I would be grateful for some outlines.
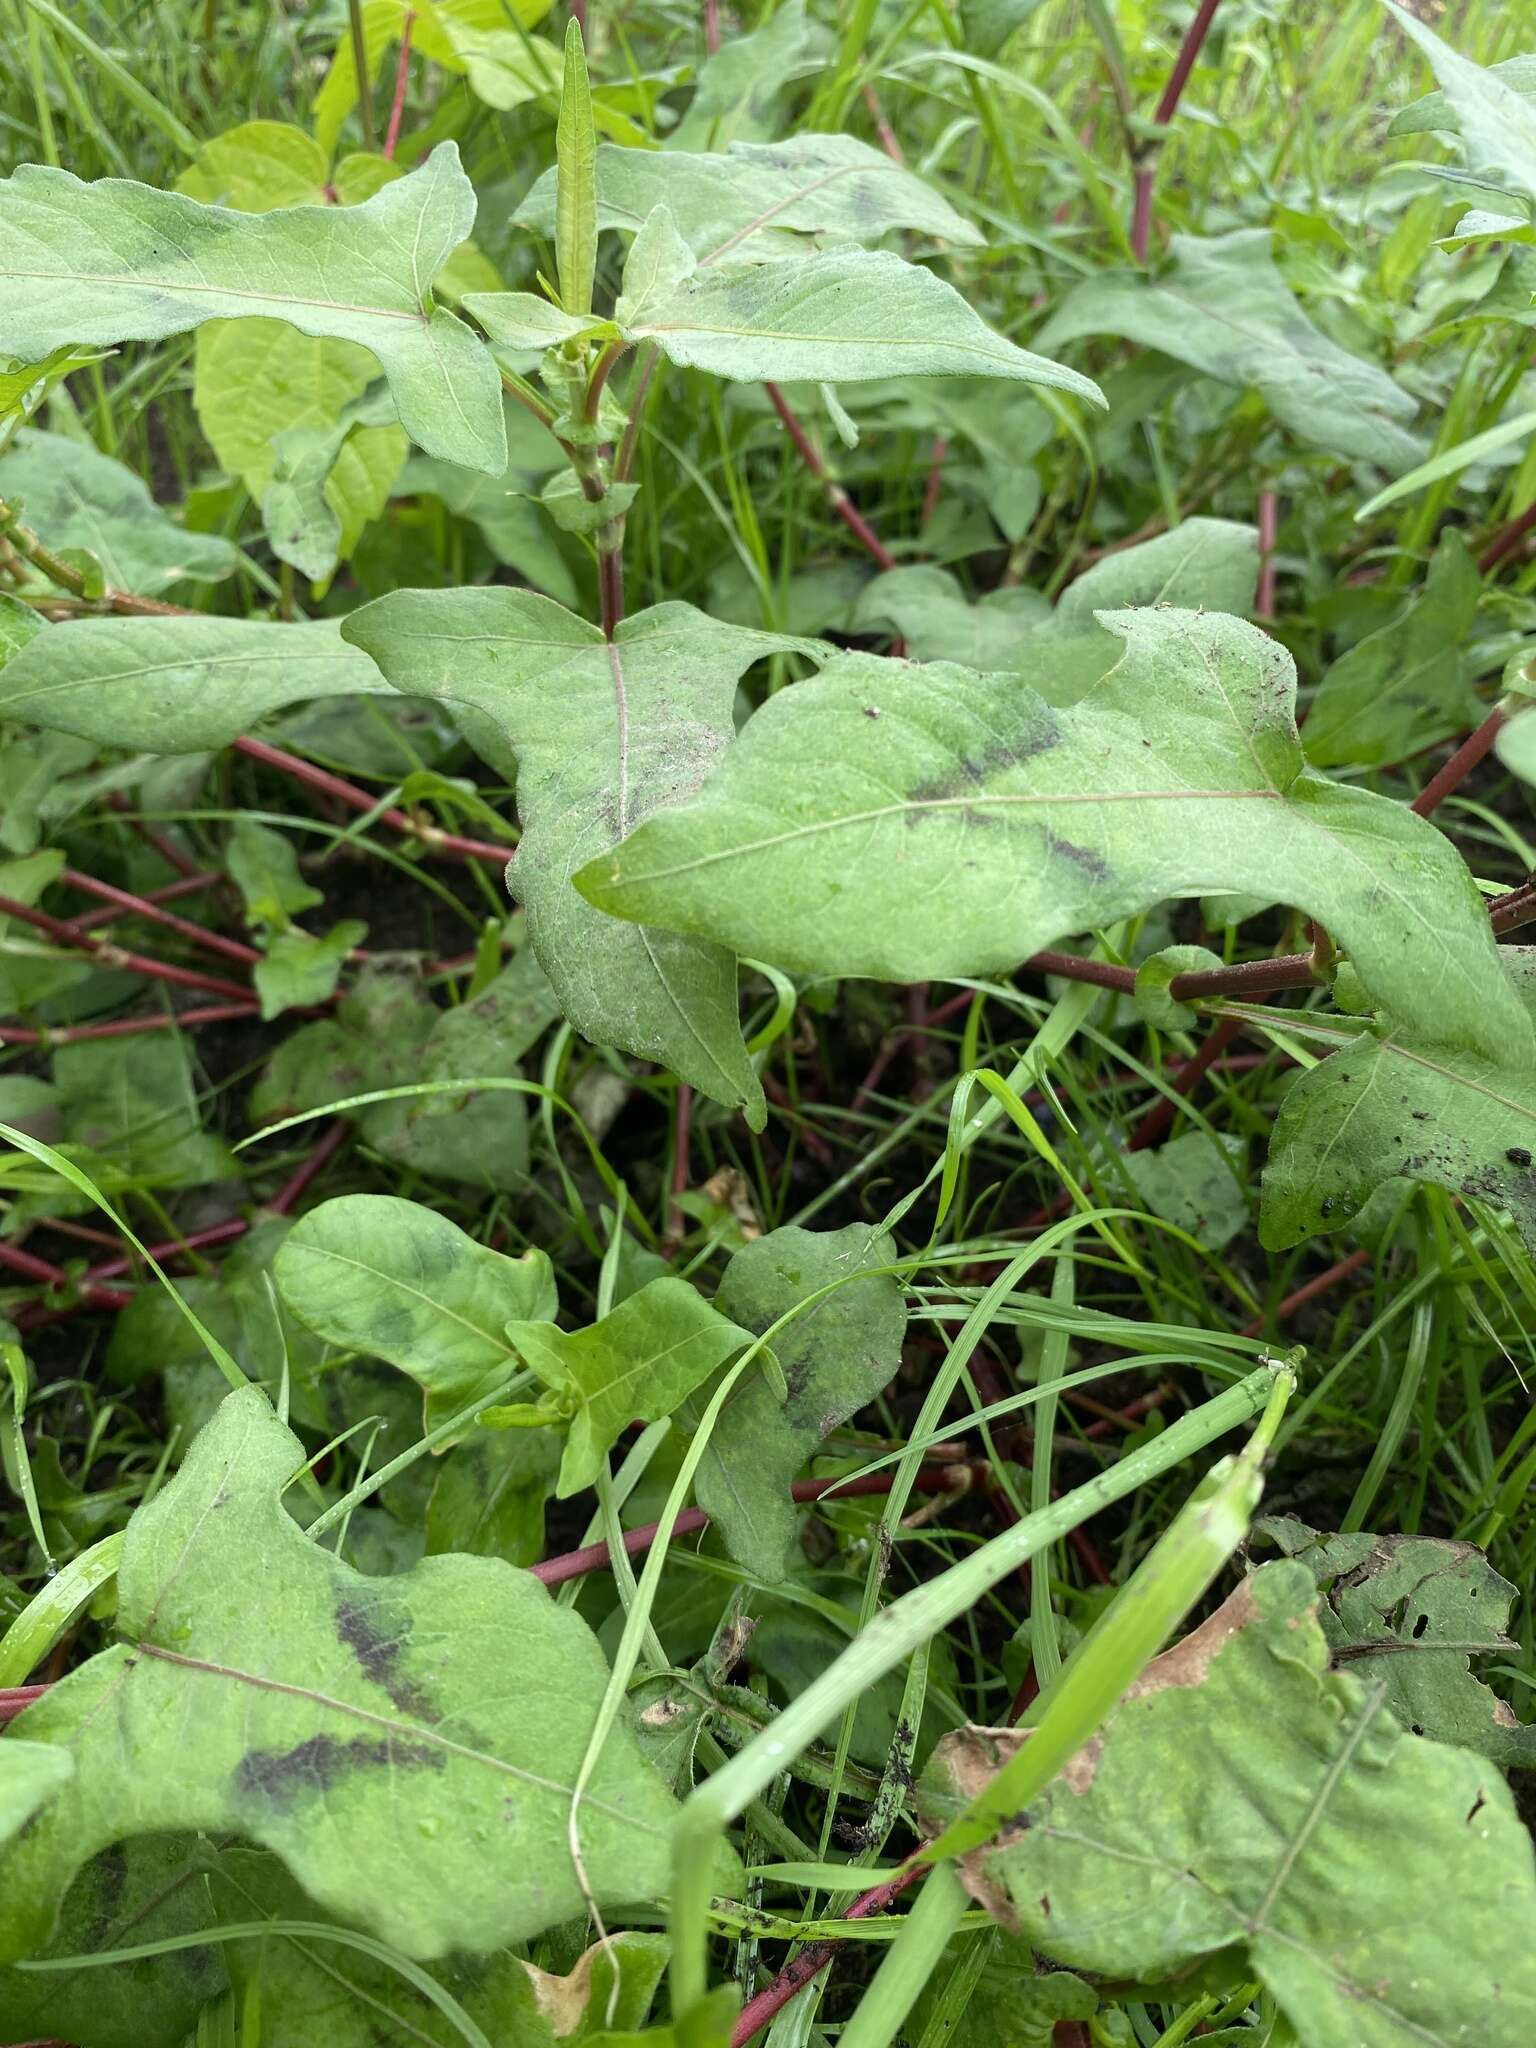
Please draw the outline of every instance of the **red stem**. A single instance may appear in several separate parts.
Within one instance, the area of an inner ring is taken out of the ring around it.
[[[1478,567],[1481,574],[1486,576],[1516,550],[1521,542],[1536,526],[1536,500],[1531,505],[1497,532],[1478,557]]]
[[[131,829],[183,877],[189,877],[196,872],[195,864],[166,834],[156,831],[142,821],[135,819],[131,821]],[[108,807],[118,811],[132,810],[131,800],[121,791],[114,791],[107,796]]]
[[[1295,1290],[1278,1304],[1271,1315],[1261,1315],[1245,1326],[1241,1334],[1245,1336],[1260,1336],[1270,1321],[1284,1321],[1308,1303],[1330,1289],[1341,1280],[1369,1264],[1372,1256],[1369,1249],[1361,1247]]]
[[[744,2006],[730,2037],[730,2048],[742,2048],[834,1957],[838,1943],[834,1940],[822,1940],[806,1946],[767,1987]],[[926,1873],[928,1865],[911,1861],[893,1876],[860,1896],[842,1917],[852,1922],[882,1912],[896,1897]]]
[[[1274,617],[1276,589],[1276,574],[1274,558],[1278,535],[1278,497],[1272,490],[1259,492],[1257,512],[1260,562],[1254,615],[1262,621]]]
[[[1497,704],[1480,725],[1451,756],[1412,803],[1411,808],[1418,815],[1427,817],[1457,788],[1466,777],[1490,752],[1499,733],[1508,720],[1508,715]]]
[[[717,54],[721,46],[721,34],[719,10],[719,0],[704,0],[703,17],[704,36],[707,53],[711,56]]]
[[[1229,1013],[1220,1019],[1210,1031],[1194,1056],[1184,1063],[1172,1085],[1173,1094],[1160,1096],[1135,1129],[1127,1143],[1127,1151],[1139,1151],[1155,1144],[1172,1122],[1179,1107],[1240,1030],[1242,1019]]]
[[[365,790],[306,761],[259,740],[243,736],[232,742],[238,750],[274,769],[363,813],[377,810],[376,799]],[[422,824],[397,808],[386,808],[377,815],[394,829],[413,838],[433,852],[468,859],[486,860],[503,867],[511,857],[512,848],[467,838]]]
[[[151,899],[135,895],[66,866],[58,878],[75,889],[176,932],[194,945],[248,966],[259,963],[263,957],[257,949],[241,942],[227,938],[163,908]],[[86,929],[77,923],[76,930]]]
[[[347,1138],[351,1126],[345,1118],[337,1118],[327,1129],[317,1144],[284,1185],[266,1206],[273,1213],[284,1216],[292,1210]]]
[[[1162,127],[1171,123],[1221,0],[1202,0],[1200,5],[1184,36],[1167,83],[1154,113],[1154,122]],[[1152,218],[1152,195],[1156,172],[1156,152],[1136,168],[1131,244],[1136,260],[1145,264],[1149,247]]]
[[[869,113],[882,149],[895,164],[902,168],[906,168],[906,158],[899,140],[886,115],[873,84],[866,83],[862,89],[862,95],[866,108]]]
[[[0,1726],[4,1726],[45,1693],[49,1688],[45,1683],[11,1688],[0,1688]],[[31,2044],[31,2048],[47,2048],[47,2044]],[[29,2048],[29,2044],[22,2044],[22,2048]],[[63,2048],[63,2044],[57,2044],[57,2048]]]
[[[412,9],[407,8],[402,19],[394,94],[382,154],[387,161],[394,161],[403,115],[407,87],[412,38],[416,15]]]
[[[836,482],[776,383],[766,381],[764,388],[802,460],[821,484],[834,511],[883,570],[894,569],[896,562],[869,524],[857,510],[840,484]]]
[[[156,905],[186,897],[220,885],[224,878],[214,871],[195,871],[179,876],[177,881],[144,893],[142,901]],[[111,906],[86,913],[73,920],[78,929],[85,930],[114,921],[118,912]]]
[[[112,945],[77,927],[9,897],[0,894],[0,914],[16,917],[61,944],[89,953],[104,964],[165,982],[204,990],[238,1000],[244,1006],[252,1001],[250,988],[225,979],[153,959]]]
[[[238,1004],[233,1003],[58,1029],[38,1030],[22,1027],[0,1026],[0,1043],[9,1044],[53,1047],[91,1040],[132,1036],[164,1029],[180,1029],[229,1020],[260,1016],[259,1008],[252,1000]]]

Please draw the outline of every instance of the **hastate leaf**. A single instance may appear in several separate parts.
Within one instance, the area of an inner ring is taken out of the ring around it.
[[[548,1320],[519,1320],[507,1324],[508,1340],[549,1389],[570,1403],[571,1425],[557,1490],[562,1498],[594,1483],[604,1456],[631,1419],[654,1420],[673,1413],[712,1372],[751,1341],[753,1335],[708,1305],[689,1283],[669,1275],[650,1282],[593,1325],[573,1333],[561,1330]]]
[[[1455,850],[1425,821],[1373,793],[1332,784],[1305,769],[1293,719],[1295,672],[1287,651],[1241,620],[1168,608],[1099,615],[1126,643],[1124,657],[1078,705],[1055,709],[1019,678],[849,654],[768,701],[695,799],[658,814],[575,879],[599,907],[698,934],[793,970],[909,981],[1009,971],[1036,949],[1176,896],[1226,890],[1271,896],[1278,885],[1346,948],[1377,1004],[1468,1040],[1495,1058],[1530,1040],[1532,1028],[1502,970],[1478,892]]]
[[[112,746],[172,755],[225,747],[268,714],[300,700],[358,694],[394,694],[365,652],[344,642],[335,621],[288,624],[200,617],[85,618],[49,628],[33,638],[0,669],[0,716]]]
[[[810,380],[835,384],[909,375],[997,376],[1067,391],[1096,405],[1105,403],[1093,380],[1013,344],[990,328],[951,285],[890,251],[839,248],[777,263],[698,270],[667,294],[655,293],[623,325],[628,339],[653,341],[671,361],[734,380]]]
[[[525,833],[507,880],[527,909],[532,944],[572,1023],[587,1037],[662,1063],[713,1099],[741,1108],[759,1127],[764,1113],[761,1089],[739,1033],[736,959],[725,948],[596,916],[570,886],[570,875],[659,808],[692,794],[731,739],[736,681],[754,661],[777,652],[819,653],[812,644],[717,623],[685,604],[667,603],[625,620],[610,643],[598,629],[536,593],[498,589],[395,593],[350,616],[343,629],[401,691],[471,706],[496,725],[516,757],[518,807]]]
[[[666,205],[693,254],[717,264],[781,254],[790,235],[826,234],[865,244],[901,228],[915,230],[956,246],[979,247],[983,237],[930,186],[873,146],[847,135],[802,134],[773,144],[737,142],[720,153],[696,153],[688,149],[638,150],[602,143],[596,155],[598,227],[636,233],[657,206]],[[550,238],[554,232],[558,172],[552,169],[538,179],[517,210],[516,223]]]
[[[900,1283],[889,1274],[864,1270],[890,1264],[897,1255],[892,1239],[861,1224],[829,1233],[786,1226],[737,1250],[722,1279],[715,1306],[732,1321],[760,1335],[798,1304],[833,1282],[843,1283],[787,1326],[773,1341],[789,1396],[782,1404],[766,1375],[749,1375],[722,1411],[699,1466],[696,1487],[699,1503],[712,1516],[733,1559],[769,1583],[785,1577],[798,1523],[788,1488],[823,1438],[885,1390],[898,1368],[907,1316]]]
[[[404,428],[430,455],[496,473],[506,462],[499,380],[486,348],[455,315],[432,302],[432,280],[473,228],[476,198],[452,143],[445,143],[418,169],[356,207],[297,207],[264,214],[239,213],[123,180],[80,181],[62,170],[25,165],[7,181],[0,213],[0,350],[30,358],[66,342],[98,344],[166,338],[220,317],[263,316],[282,320],[308,334],[352,341],[369,349],[385,372]]]
[[[492,1373],[515,1371],[517,1362],[506,1334],[509,1320],[552,1317],[557,1306],[552,1268],[546,1255],[535,1250],[515,1259],[477,1243],[448,1219],[425,1206],[392,1196],[354,1194],[323,1202],[299,1221],[280,1249],[272,1270],[284,1303],[303,1324],[338,1345],[395,1363],[444,1405],[463,1400]]]
[[[1480,1757],[1406,1734],[1386,1708],[1387,1685],[1331,1671],[1311,1574],[1294,1562],[1264,1566],[1195,1634],[1151,1664],[1104,1726],[994,1848],[968,1861],[970,1883],[991,1904],[1001,1891],[1023,1937],[1057,1962],[1105,1976],[1157,1985],[1217,1956],[1260,1978],[1308,2048],[1443,2048],[1476,2038],[1513,2047],[1536,2034],[1536,1880],[1531,1843],[1498,1770]],[[945,1793],[974,1793],[1017,1737],[1010,1731],[974,1731],[946,1743]]]
[[[1343,349],[1313,325],[1271,259],[1269,230],[1242,229],[1217,237],[1172,236],[1169,266],[1153,278],[1140,272],[1104,273],[1075,287],[1035,339],[1047,351],[1077,337],[1112,334],[1163,352],[1226,384],[1256,387],[1278,421],[1305,443],[1375,463],[1390,471],[1406,469],[1423,453],[1406,426],[1416,412],[1415,400],[1377,366]]]
[[[87,1662],[26,1710],[18,1734],[72,1750],[77,1772],[0,1857],[0,1955],[22,1957],[48,1939],[68,1883],[97,1850],[156,1831],[231,1833],[275,1852],[321,1908],[420,1959],[520,1942],[575,1914],[665,1894],[674,1801],[621,1724],[608,1733],[575,1819],[586,1883],[571,1862],[571,1796],[607,1682],[607,1664],[591,1631],[529,1575],[492,1558],[433,1557],[387,1580],[366,1578],[304,1535],[281,1501],[307,1454],[254,1388],[227,1397],[170,1484],[130,1521],[119,1577],[119,1644]]]

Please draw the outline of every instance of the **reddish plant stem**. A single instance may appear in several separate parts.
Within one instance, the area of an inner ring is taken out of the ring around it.
[[[1218,1020],[1194,1055],[1182,1065],[1172,1085],[1172,1094],[1161,1095],[1140,1121],[1127,1142],[1127,1151],[1139,1151],[1155,1144],[1171,1124],[1180,1106],[1241,1029],[1241,1018],[1230,1014]]]
[[[1456,750],[1411,804],[1411,810],[1426,818],[1451,794],[1491,750],[1509,716],[1497,704],[1479,726]]]
[[[1496,934],[1501,934],[1536,920],[1536,879],[1490,902],[1489,907],[1491,923]]]
[[[1274,559],[1278,535],[1278,499],[1275,491],[1263,490],[1258,495],[1257,516],[1260,562],[1254,616],[1260,620],[1272,619],[1274,615],[1276,591],[1276,568]]]
[[[1511,520],[1494,535],[1479,555],[1478,567],[1481,574],[1487,576],[1517,549],[1526,536],[1536,528],[1536,500],[1524,511]]]
[[[833,510],[883,571],[893,569],[897,563],[872,528],[854,506],[843,488],[831,476],[823,460],[776,383],[766,382],[764,388],[802,460],[821,485]]]
[[[196,865],[166,834],[157,831],[139,819],[131,819],[130,824],[132,830],[182,876],[188,878],[197,873]],[[131,811],[132,802],[122,791],[113,791],[107,797],[108,807],[120,812]]]
[[[152,905],[178,900],[220,885],[224,878],[215,872],[194,870],[179,877],[177,881],[145,892],[141,900]],[[115,920],[119,912],[110,905],[82,915],[72,920],[79,930],[88,930]]]
[[[8,1044],[55,1047],[92,1040],[132,1036],[165,1029],[182,1029],[229,1020],[260,1016],[259,1008],[253,1000],[99,1023],[49,1030],[0,1025],[0,1043]]]
[[[172,984],[205,990],[248,1004],[252,1001],[250,988],[225,979],[153,959],[112,945],[81,929],[9,897],[0,895],[0,914],[15,917],[59,943],[90,954],[103,964]]]
[[[376,812],[376,799],[363,789],[304,760],[258,740],[243,736],[232,742],[239,751],[360,812]],[[452,834],[421,823],[400,809],[391,807],[377,813],[382,821],[434,852],[461,858],[483,860],[504,866],[511,857],[513,849]]]
[[[873,84],[866,83],[862,89],[862,96],[876,133],[880,145],[889,158],[900,167],[906,168],[905,155],[899,140],[886,115]]]
[[[0,1689],[0,1726],[4,1726],[45,1693],[49,1688],[45,1683],[18,1687]],[[45,2048],[45,2044],[36,2044],[36,2048]]]
[[[337,1118],[326,1130],[316,1145],[266,1206],[271,1213],[284,1216],[291,1211],[346,1140],[350,1131],[350,1123],[344,1118]]]
[[[600,605],[604,636],[611,642],[624,615],[623,557],[621,548],[599,549],[598,560]],[[510,851],[502,855],[503,859],[510,858]]]
[[[149,1254],[158,1264],[182,1255],[234,1240],[247,1232],[250,1226],[244,1217],[235,1217],[148,1247]],[[96,1285],[134,1272],[140,1263],[138,1253],[131,1253],[98,1263],[86,1272],[82,1284]],[[104,1307],[122,1308],[134,1298],[131,1294],[113,1288],[114,1301],[95,1304]]]
[[[1284,1297],[1271,1314],[1259,1316],[1245,1326],[1241,1334],[1249,1337],[1261,1335],[1271,1321],[1282,1322],[1342,1280],[1370,1263],[1372,1255],[1369,1249],[1361,1247]]]
[[[926,530],[935,515],[942,490],[943,472],[949,449],[947,436],[936,435],[932,445],[919,526],[921,531]]]
[[[164,908],[155,902],[96,879],[76,869],[65,867],[58,879],[75,889],[176,932],[196,946],[247,966],[259,963],[263,956],[256,948],[213,932]],[[76,930],[85,930],[85,925],[77,923]]]
[[[1164,126],[1171,123],[1221,0],[1202,0],[1185,34],[1154,116],[1157,125]],[[1131,241],[1133,254],[1139,263],[1145,263],[1149,249],[1152,218],[1152,197],[1156,174],[1157,152],[1155,147],[1144,161],[1136,166]]]
[[[1134,969],[1050,949],[1045,949],[1032,955],[1023,963],[1024,967],[1046,974],[1052,974],[1076,981],[1091,983],[1122,993],[1134,993],[1136,978]]]
[[[704,39],[708,55],[712,56],[718,53],[721,46],[721,34],[719,8],[719,0],[704,0],[703,15]]]
[[[793,1483],[790,1496],[799,1503],[815,1502],[834,1495],[844,1498],[889,1494],[894,1476],[890,1470],[844,1480],[836,1478]],[[609,1546],[601,1541],[531,1566],[533,1575],[551,1587],[608,1567],[610,1561]],[[959,1464],[926,1464],[921,1467],[915,1484],[923,1491],[954,1491]],[[662,1525],[654,1522],[624,1533],[624,1548],[631,1557],[645,1553],[655,1541]],[[678,1516],[672,1528],[673,1537],[694,1533],[706,1527],[710,1518],[700,1509],[685,1509]]]
[[[412,9],[407,8],[401,21],[399,50],[393,98],[382,154],[387,161],[393,161],[398,143],[406,96],[413,32],[416,15]]]
[[[820,1940],[805,1947],[765,1989],[752,1998],[743,2008],[730,2037],[730,2048],[741,2048],[763,2029],[834,1956],[839,1943],[834,1940]],[[889,1879],[861,1895],[842,1917],[852,1922],[881,1913],[901,1893],[926,1873],[927,1865],[911,1861]]]
[[[117,1310],[126,1305],[131,1296],[121,1290],[98,1285],[98,1275],[88,1271],[76,1284],[65,1270],[16,1246],[0,1241],[0,1264],[37,1284],[62,1290],[77,1286],[81,1305],[102,1309]],[[24,1309],[18,1320],[25,1327],[28,1312]]]

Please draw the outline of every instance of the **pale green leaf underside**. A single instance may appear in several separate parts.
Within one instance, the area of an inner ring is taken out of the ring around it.
[[[496,473],[506,460],[499,378],[486,348],[454,314],[432,304],[432,280],[474,225],[475,197],[452,143],[444,143],[423,166],[357,207],[309,206],[256,215],[239,213],[122,180],[80,181],[62,170],[24,165],[7,181],[0,213],[0,352],[32,358],[65,342],[101,345],[166,338],[220,317],[258,316],[280,319],[308,334],[358,342],[373,352],[389,381],[402,425],[429,454]]]
[[[658,205],[667,205],[693,254],[713,262],[760,258],[789,232],[830,233],[862,243],[897,229],[912,229],[959,246],[978,247],[983,238],[933,189],[875,148],[851,136],[804,134],[771,144],[734,143],[726,152],[645,151],[600,144],[596,161],[598,227],[635,233]],[[549,237],[554,229],[558,175],[552,168],[535,183],[517,211],[517,223]]]
[[[1485,69],[1451,49],[1405,7],[1393,6],[1390,11],[1404,34],[1421,49],[1429,61],[1455,120],[1472,171],[1491,176],[1500,187],[1512,187],[1531,201],[1536,201],[1536,106],[1500,68]]]
[[[1385,1690],[1328,1670],[1328,1650],[1315,1616],[1312,1575],[1296,1563],[1265,1566],[1207,1629],[1164,1660],[1162,1685],[1140,1685],[1028,1814],[1026,1828],[986,1860],[989,1874],[1008,1888],[1026,1939],[1066,1965],[1139,1982],[1162,1982],[1203,1958],[1233,1951],[1266,1984],[1311,2048],[1464,2048],[1475,2041],[1513,2045],[1536,2037],[1536,1883],[1530,1842],[1499,1773],[1481,1758],[1407,1735],[1385,1710]]]
[[[1422,450],[1405,428],[1416,412],[1415,400],[1376,365],[1347,352],[1312,324],[1271,259],[1269,230],[1243,229],[1218,237],[1172,236],[1170,265],[1155,278],[1139,273],[1106,273],[1075,287],[1035,339],[1045,351],[1082,336],[1112,334],[1161,351],[1226,384],[1257,387],[1276,419],[1304,441],[1339,455],[1361,457],[1393,472],[1410,466]]]
[[[568,1848],[569,1803],[609,1674],[595,1637],[529,1575],[490,1558],[433,1557],[390,1579],[365,1578],[303,1535],[279,1498],[306,1455],[255,1389],[231,1395],[195,1442],[179,1475],[131,1521],[119,1579],[122,1644],[89,1661],[27,1711],[17,1733],[72,1750],[77,1772],[0,1862],[0,1953],[15,1957],[46,1939],[68,1880],[102,1846],[148,1832],[200,1830],[237,1835],[275,1851],[320,1906],[419,1958],[522,1941],[586,1908]],[[579,1812],[583,1864],[597,1899],[613,1905],[664,1895],[674,1803],[621,1724],[607,1736]]]
[[[714,1099],[745,1108],[750,1121],[763,1116],[761,1089],[740,1036],[735,958],[726,949],[595,914],[570,885],[570,875],[658,808],[691,795],[732,737],[736,681],[754,661],[780,651],[816,652],[812,644],[716,623],[685,604],[663,604],[627,620],[609,644],[598,629],[532,592],[469,589],[442,593],[397,593],[352,614],[343,630],[382,664],[391,684],[403,692],[468,705],[494,722],[518,763],[518,805],[524,832],[508,885],[528,909],[531,940],[571,1022],[587,1037],[661,1063]]]
[[[0,669],[0,715],[117,747],[171,755],[225,747],[269,713],[301,700],[356,694],[394,695],[366,653],[343,642],[336,622],[285,624],[206,617],[114,617],[73,621],[43,630]]]
[[[796,970],[907,981],[1008,971],[1039,948],[1174,897],[1229,890],[1271,896],[1278,886],[1347,948],[1376,1003],[1499,1058],[1532,1042],[1532,1026],[1502,971],[1480,898],[1457,854],[1436,830],[1389,800],[1327,782],[1305,770],[1294,724],[1294,666],[1283,648],[1237,619],[1167,608],[1099,615],[1127,643],[1122,659],[1076,706],[1052,708],[1021,678],[848,655],[768,701],[695,799],[659,814],[576,878],[601,908],[697,934]]]
[[[1018,347],[990,329],[951,285],[890,251],[837,249],[783,262],[717,270],[701,269],[666,296],[654,295],[625,329],[631,339],[653,341],[671,361],[735,380],[855,382],[906,374],[999,376],[1068,391],[1096,405],[1105,402],[1092,380]]]

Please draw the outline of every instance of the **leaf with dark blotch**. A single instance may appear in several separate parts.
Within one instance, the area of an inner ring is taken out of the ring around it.
[[[494,724],[517,759],[518,808],[525,832],[507,881],[527,909],[531,942],[573,1025],[592,1040],[659,1062],[712,1098],[742,1109],[756,1128],[765,1116],[761,1087],[741,1039],[735,958],[725,948],[595,915],[570,886],[570,875],[655,811],[690,796],[732,739],[735,686],[750,664],[777,653],[821,654],[817,644],[718,623],[682,603],[658,605],[624,622],[609,643],[599,629],[533,592],[499,589],[396,593],[356,612],[345,622],[346,637],[372,655],[398,690],[470,707]]]
[[[1386,1681],[1388,1707],[1411,1732],[1472,1749],[1506,1767],[1536,1767],[1536,1728],[1521,1724],[1505,1702],[1471,1672],[1471,1656],[1509,1655],[1518,1648],[1504,1632],[1517,1591],[1472,1543],[1412,1535],[1318,1534],[1290,1518],[1273,1518],[1256,1526],[1312,1572],[1324,1597],[1319,1616],[1336,1664],[1367,1683]]]
[[[799,1523],[788,1489],[820,1441],[884,1390],[898,1370],[907,1314],[899,1281],[885,1273],[850,1274],[891,1264],[897,1251],[890,1237],[859,1224],[830,1233],[783,1227],[735,1252],[721,1283],[715,1306],[733,1321],[761,1335],[806,1297],[838,1280],[844,1283],[789,1324],[773,1341],[789,1396],[782,1404],[766,1376],[750,1376],[736,1390],[718,1419],[697,1474],[697,1499],[718,1526],[730,1555],[755,1575],[771,1582],[784,1578]]]
[[[1481,1757],[1409,1735],[1388,1711],[1386,1681],[1331,1670],[1311,1572],[1289,1562],[1262,1567],[1192,1636],[1150,1664],[1107,1722],[995,1845],[965,1860],[969,1886],[1045,1954],[1075,1969],[1142,1984],[1164,1984],[1211,1960],[1259,1978],[1310,2048],[1445,2048],[1475,2040],[1512,2048],[1536,2037],[1536,1876],[1531,1843],[1498,1770]],[[977,1791],[1021,1738],[1013,1731],[971,1730],[942,1744],[927,1784],[936,1818]]]
[[[298,1529],[281,1500],[307,1454],[254,1388],[229,1395],[171,1483],[131,1520],[119,1577],[119,1645],[88,1661],[24,1712],[17,1733],[72,1750],[77,1772],[0,1858],[0,1954],[15,1959],[49,1939],[65,1889],[93,1853],[145,1833],[194,1830],[239,1836],[275,1852],[320,1907],[421,1959],[526,1940],[586,1908],[587,1890],[603,1909],[665,1895],[674,1802],[621,1725],[608,1734],[576,1815],[586,1884],[571,1861],[569,1807],[609,1674],[595,1637],[532,1577],[494,1559],[437,1556],[385,1581],[362,1577]]]

